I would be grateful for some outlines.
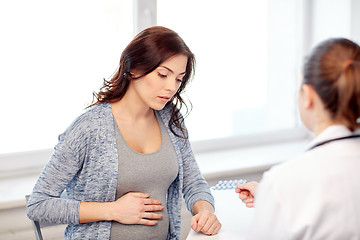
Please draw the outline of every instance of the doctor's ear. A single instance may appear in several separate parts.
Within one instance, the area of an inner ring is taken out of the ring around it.
[[[312,86],[308,84],[302,84],[300,91],[300,93],[302,100],[303,107],[306,109],[312,108],[314,105],[314,101],[316,93]]]

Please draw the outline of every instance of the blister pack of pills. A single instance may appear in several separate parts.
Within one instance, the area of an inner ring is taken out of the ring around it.
[[[222,190],[235,189],[237,183],[242,184],[246,183],[248,181],[241,179],[239,180],[230,180],[220,181],[214,186],[210,188],[213,190]]]

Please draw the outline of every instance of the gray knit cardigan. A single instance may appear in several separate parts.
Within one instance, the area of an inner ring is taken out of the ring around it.
[[[114,202],[118,176],[118,155],[115,136],[114,121],[110,104],[96,104],[80,116],[59,136],[59,140],[50,159],[42,171],[36,183],[27,205],[27,214],[30,219],[45,222],[69,224],[65,232],[65,239],[110,239],[111,221],[103,221],[79,224],[79,208],[80,202]],[[179,239],[181,222],[181,196],[183,195],[189,212],[197,200],[206,200],[214,206],[214,200],[207,184],[200,172],[190,145],[189,141],[175,136],[167,126],[171,113],[171,106],[169,105],[158,112],[167,128],[177,156],[179,167],[178,176],[168,189],[167,202],[170,223],[168,239]],[[67,198],[59,197],[66,188]]]

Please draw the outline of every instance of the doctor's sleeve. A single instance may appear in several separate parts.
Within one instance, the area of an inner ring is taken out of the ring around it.
[[[248,232],[246,235],[246,239],[266,239],[273,240],[290,239],[288,235],[287,228],[287,224],[284,217],[284,211],[282,197],[277,190],[277,187],[270,172],[265,172],[261,181],[259,185],[255,197],[255,206],[253,219]]]

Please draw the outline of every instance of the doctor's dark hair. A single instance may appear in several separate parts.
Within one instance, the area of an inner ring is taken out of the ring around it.
[[[188,115],[191,109],[191,102],[190,105],[190,110],[181,96],[182,93],[194,74],[195,70],[195,57],[183,40],[177,33],[167,28],[159,26],[155,26],[146,29],[137,34],[124,50],[121,55],[118,69],[110,80],[105,80],[99,92],[93,94],[96,101],[90,106],[100,103],[112,103],[122,99],[128,88],[130,81],[138,79],[152,72],[162,63],[172,57],[179,54],[185,55],[188,59],[186,67],[186,73],[183,78],[180,87],[171,100],[166,104],[171,106],[172,113],[168,124],[169,128],[177,137],[188,138],[187,130],[183,126],[184,117],[179,112],[184,105],[186,109],[185,115]],[[140,77],[135,77],[130,73],[134,71],[142,73]],[[180,130],[181,135],[174,130],[174,126]]]
[[[307,60],[304,66],[304,79],[303,83],[311,85],[320,97],[325,107],[329,112],[332,119],[337,120],[345,121],[346,126],[352,131],[360,127],[359,116],[360,118],[360,47],[356,43],[344,38],[333,38],[320,43],[313,51]]]

